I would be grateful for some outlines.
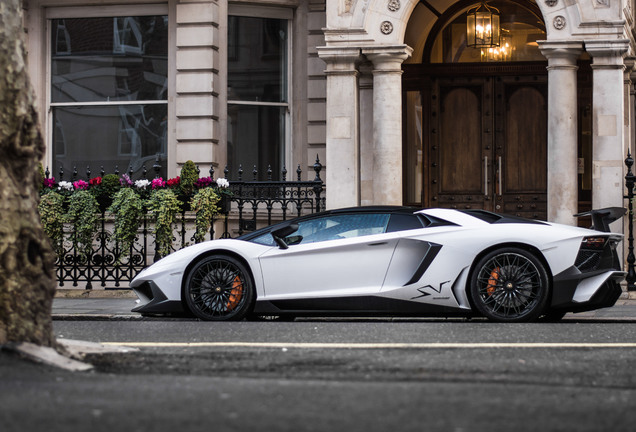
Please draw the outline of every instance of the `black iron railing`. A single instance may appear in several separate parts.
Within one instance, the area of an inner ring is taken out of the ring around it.
[[[628,200],[628,244],[627,267],[627,274],[626,278],[628,291],[636,291],[636,273],[634,268],[635,266],[636,258],[634,252],[633,218],[634,214],[633,208],[634,190],[636,182],[636,176],[632,172],[632,168],[634,161],[629,150],[625,163],[627,167],[627,173],[625,177],[625,184],[627,191],[627,195],[623,196]]]
[[[318,158],[313,167],[315,174],[314,180],[302,180],[303,172],[298,164],[295,180],[287,180],[287,170],[283,168],[280,180],[272,180],[273,173],[268,169],[266,181],[259,181],[256,169],[252,170],[253,180],[243,180],[243,168],[239,166],[236,180],[231,179],[229,168],[224,169],[225,178],[229,181],[230,196],[224,195],[220,203],[221,212],[215,217],[222,227],[220,234],[215,232],[213,223],[208,238],[230,238],[275,222],[305,214],[318,212],[325,209],[324,183],[320,177],[322,166]],[[113,215],[102,208],[92,247],[88,253],[82,254],[73,244],[74,227],[66,223],[56,262],[56,272],[59,286],[70,284],[74,287],[85,285],[86,289],[92,289],[96,284],[108,288],[125,288],[138,272],[160,258],[155,250],[152,232],[152,218],[148,211],[144,213],[136,239],[126,254],[113,239]],[[177,217],[174,227],[172,250],[176,250],[195,243],[194,234],[195,227],[193,213],[183,210]],[[157,160],[153,166],[154,177],[158,176],[162,168]],[[69,179],[73,182],[81,178],[75,167]],[[63,181],[65,173],[61,168],[57,181]],[[147,169],[142,167],[142,178],[148,178]],[[86,179],[91,179],[91,168],[87,167]],[[103,168],[98,172],[102,178],[105,174]],[[210,172],[210,177],[214,178],[214,168]],[[49,178],[48,168],[44,175]],[[132,176],[132,169],[127,175]]]
[[[238,235],[257,229],[259,219],[265,225],[271,225],[276,218],[286,220],[291,215],[292,217],[299,216],[305,213],[314,213],[326,209],[323,194],[324,184],[320,177],[322,166],[318,158],[313,167],[315,174],[314,181],[302,181],[302,171],[299,164],[296,173],[296,180],[287,180],[287,170],[283,168],[281,181],[273,181],[271,169],[267,173],[268,181],[257,181],[258,172],[254,168],[252,181],[243,181],[243,168],[240,166],[238,172],[238,179],[234,181],[230,180],[230,188],[233,194],[232,202],[236,204],[238,215]],[[229,236],[226,218],[224,237]],[[224,175],[228,178],[227,168]]]

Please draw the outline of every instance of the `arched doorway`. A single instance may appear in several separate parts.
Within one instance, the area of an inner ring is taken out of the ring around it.
[[[432,12],[437,18],[423,41],[409,41],[420,48],[421,56],[403,67],[404,115],[404,195],[406,203],[428,207],[479,208],[545,220],[547,213],[547,63],[539,51],[536,41],[545,39],[545,29],[539,9],[534,2],[522,0],[488,2],[501,12],[502,44],[498,51],[466,47],[466,10],[478,4],[471,0],[457,3],[440,14],[428,2],[421,2],[410,17],[409,28],[426,28],[422,21]]]

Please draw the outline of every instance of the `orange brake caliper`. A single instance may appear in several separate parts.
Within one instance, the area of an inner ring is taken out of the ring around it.
[[[496,267],[498,268],[493,269],[490,276],[491,276],[488,281],[487,293],[490,297],[495,291],[496,287],[499,276],[499,272],[500,268]]]
[[[242,297],[243,286],[243,282],[239,276],[235,276],[233,281],[232,288],[228,301],[226,305],[229,310],[233,310],[239,303]]]

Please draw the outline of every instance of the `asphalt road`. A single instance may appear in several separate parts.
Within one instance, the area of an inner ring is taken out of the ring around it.
[[[5,431],[131,430],[136,431],[208,430],[221,431],[386,431],[392,429],[426,431],[571,431],[633,430],[636,419],[636,323],[495,324],[482,321],[362,320],[306,320],[295,322],[251,322],[217,323],[165,319],[137,321],[55,321],[54,326],[57,337],[134,346],[139,350],[125,354],[94,355],[86,358],[97,367],[92,373],[71,373],[25,363],[7,355],[0,355],[0,423]]]

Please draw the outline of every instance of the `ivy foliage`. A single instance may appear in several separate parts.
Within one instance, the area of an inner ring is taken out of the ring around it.
[[[161,256],[166,256],[171,252],[173,237],[173,225],[175,221],[176,215],[180,210],[180,202],[172,190],[166,189],[156,189],[151,192],[150,197],[147,202],[148,209],[153,213],[155,221],[154,233],[155,237],[156,249]]]
[[[89,256],[92,250],[93,236],[97,229],[97,213],[99,210],[98,203],[92,194],[86,190],[78,190],[73,193],[69,199],[69,207],[66,216],[66,221],[74,226],[73,240],[73,244],[80,256],[85,258]]]
[[[130,188],[122,188],[113,196],[113,202],[108,211],[112,212],[115,218],[114,223],[114,237],[119,246],[121,252],[119,256],[120,259],[129,255],[132,246],[135,240],[144,213],[143,206],[143,202],[139,194]]]
[[[55,252],[59,254],[62,250],[63,230],[65,220],[64,203],[65,198],[60,194],[54,191],[42,196],[38,205],[38,209],[44,230],[51,240]]]
[[[220,211],[216,204],[219,202],[220,198],[213,188],[205,188],[198,191],[191,200],[190,203],[191,209],[195,212],[196,218],[195,217],[196,230],[194,236],[195,242],[199,243],[205,240],[206,233],[209,232],[214,216]]]

